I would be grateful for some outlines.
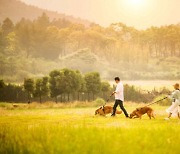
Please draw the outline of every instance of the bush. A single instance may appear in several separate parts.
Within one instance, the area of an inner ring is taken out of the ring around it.
[[[100,98],[98,98],[94,101],[93,102],[95,106],[100,106],[105,104],[105,103],[104,99]]]

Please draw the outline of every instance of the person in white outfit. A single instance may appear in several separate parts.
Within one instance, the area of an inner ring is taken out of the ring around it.
[[[115,95],[115,103],[113,108],[113,112],[111,116],[115,116],[117,106],[119,105],[121,109],[124,113],[127,118],[129,117],[129,116],[126,110],[123,105],[124,99],[124,88],[122,82],[121,82],[119,77],[115,77],[115,81],[117,85],[116,88],[116,90],[114,91],[110,97],[114,95]]]
[[[169,97],[172,101],[172,105],[166,110],[169,114],[167,119],[166,117],[165,120],[169,120],[170,119],[172,115],[178,115],[178,116],[180,120],[180,92],[179,85],[177,82],[174,86],[175,91],[173,91],[171,95]]]

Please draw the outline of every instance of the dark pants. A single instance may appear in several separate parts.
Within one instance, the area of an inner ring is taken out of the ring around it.
[[[127,118],[128,116],[128,114],[126,110],[123,105],[123,101],[119,100],[115,100],[115,103],[113,107],[113,111],[112,116],[115,116],[116,112],[116,109],[118,105],[119,105],[121,109],[124,113]]]

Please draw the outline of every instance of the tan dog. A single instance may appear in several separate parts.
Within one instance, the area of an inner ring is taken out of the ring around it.
[[[140,107],[142,108],[138,108],[135,110],[130,114],[130,118],[140,118],[141,120],[142,115],[146,114],[146,112],[149,117],[151,119],[152,116],[155,120],[154,113],[154,112],[152,108],[148,107]]]
[[[109,106],[104,106],[99,108],[95,111],[95,115],[98,115],[96,114],[103,116],[107,116],[105,115],[109,114],[113,112],[113,107]],[[116,114],[120,114],[123,112],[121,111],[116,110]]]

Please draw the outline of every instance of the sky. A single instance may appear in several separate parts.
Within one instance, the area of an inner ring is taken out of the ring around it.
[[[180,0],[20,0],[32,5],[33,5],[50,10],[56,11],[60,13],[63,13],[67,15],[71,15],[75,17],[79,17],[94,22],[103,26],[108,26],[112,23],[116,23],[121,22],[129,26],[135,27],[139,29],[145,29],[152,26],[159,26],[180,23]]]

